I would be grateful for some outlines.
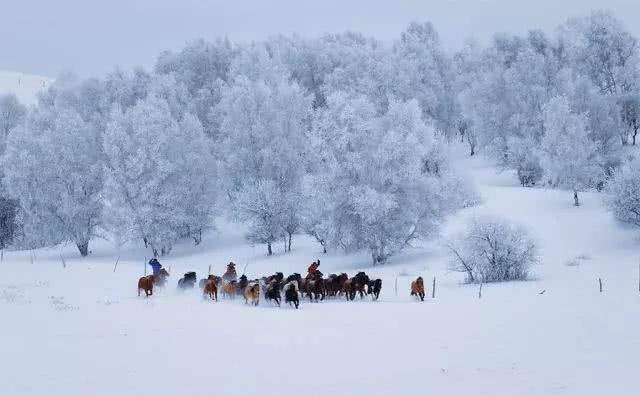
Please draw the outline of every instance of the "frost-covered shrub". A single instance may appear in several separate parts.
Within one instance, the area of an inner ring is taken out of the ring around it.
[[[606,189],[609,194],[608,204],[615,217],[621,221],[640,226],[640,159],[636,159],[613,171],[613,175],[607,184]]]
[[[471,283],[484,282],[496,282],[527,279],[530,267],[538,261],[536,245],[525,229],[504,219],[493,217],[483,217],[472,221],[467,230],[457,238],[448,243],[452,254],[452,270],[466,273],[466,280]]]
[[[523,187],[528,187],[536,185],[542,178],[544,174],[544,171],[537,157],[530,157],[525,160],[518,166],[517,171],[518,178],[520,182]]]

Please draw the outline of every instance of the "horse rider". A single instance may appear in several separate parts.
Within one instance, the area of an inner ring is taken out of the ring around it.
[[[149,262],[148,264],[152,267],[153,274],[154,276],[158,276],[160,273],[161,268],[162,270],[162,266],[157,259],[158,258],[152,258]]]
[[[227,265],[227,268],[225,273],[224,273],[222,277],[225,281],[229,282],[233,281],[237,281],[237,273],[235,267],[235,263],[231,262]]]
[[[308,270],[307,279],[312,278],[319,272],[318,268],[320,265],[320,261],[318,258],[318,260],[313,262],[308,268]]]

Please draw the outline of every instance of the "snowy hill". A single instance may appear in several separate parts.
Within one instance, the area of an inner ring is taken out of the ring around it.
[[[448,395],[636,395],[636,358],[640,353],[637,231],[619,226],[604,207],[599,193],[583,195],[583,206],[574,208],[570,192],[520,188],[512,172],[501,173],[480,157],[459,164],[470,170],[484,203],[456,215],[443,230],[443,238],[460,231],[469,217],[484,213],[495,213],[526,225],[540,243],[541,262],[532,281],[485,285],[479,300],[477,286],[462,285],[462,275],[448,271],[448,256],[441,239],[410,250],[383,267],[370,268],[368,255],[320,254],[319,246],[309,239],[298,237],[292,253],[265,257],[263,247],[246,245],[240,227],[222,225],[220,233],[205,240],[200,247],[178,246],[162,263],[171,271],[170,286],[148,299],[136,296],[136,282],[144,271],[145,250],[140,247],[116,248],[107,242],[97,243],[89,260],[80,259],[73,246],[26,252],[6,252],[0,268],[0,309],[3,321],[0,348],[9,359],[0,360],[0,390],[7,395],[137,394],[240,395],[268,394],[291,395],[401,395],[420,388],[421,394]],[[191,269],[205,275],[210,264],[217,275],[231,259],[252,278],[277,271],[302,273],[314,258],[321,257],[323,273],[362,269],[383,279],[383,291],[379,302],[330,300],[315,304],[305,301],[299,310],[265,304],[253,309],[238,300],[214,302],[202,301],[198,290],[181,294],[174,289],[179,274]],[[419,303],[408,296],[408,283],[419,274],[427,279],[429,298],[433,276],[437,279],[436,298]],[[604,281],[604,293],[598,291],[598,277]]]
[[[0,94],[14,93],[23,104],[34,104],[37,100],[37,93],[53,81],[54,80],[46,77],[15,72],[4,71],[0,71]]]

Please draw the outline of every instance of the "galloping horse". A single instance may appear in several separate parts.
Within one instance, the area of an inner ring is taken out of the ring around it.
[[[419,297],[421,301],[424,301],[425,293],[423,278],[419,276],[416,280],[411,283],[411,296],[415,296]]]
[[[206,298],[207,295],[213,300],[217,301],[217,289],[218,291],[217,283],[215,279],[208,279],[203,289],[203,294]]]
[[[153,293],[153,287],[155,279],[154,280],[154,275],[150,275],[139,278],[138,285],[138,296],[142,295],[139,291],[144,290],[146,298],[147,297],[154,294]]]

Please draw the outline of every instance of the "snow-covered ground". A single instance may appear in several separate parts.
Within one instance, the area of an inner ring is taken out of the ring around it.
[[[617,224],[603,206],[601,194],[583,194],[581,208],[573,207],[570,192],[520,188],[512,172],[499,173],[480,157],[460,164],[469,170],[482,196],[484,204],[457,214],[444,229],[442,239],[408,250],[384,267],[370,268],[368,255],[320,254],[318,246],[308,238],[297,237],[292,253],[265,257],[263,246],[249,247],[243,240],[241,227],[225,225],[200,246],[180,245],[162,263],[171,270],[170,286],[148,299],[136,295],[137,278],[143,274],[146,251],[140,247],[115,248],[107,241],[93,243],[91,259],[80,259],[72,246],[27,252],[5,252],[0,268],[0,394],[7,395],[346,395],[636,395],[640,332],[638,233]],[[178,275],[191,269],[203,276],[210,266],[218,275],[232,259],[252,277],[279,271],[302,272],[318,256],[324,273],[362,269],[384,280],[381,300],[305,302],[299,310],[262,303],[259,307],[247,307],[240,301],[204,302],[198,290],[180,294],[175,289]],[[526,225],[539,242],[541,259],[533,281],[483,285],[482,299],[478,299],[477,286],[462,285],[462,275],[448,271],[448,257],[442,240],[461,230],[468,218],[481,213],[496,213]],[[437,277],[436,298],[419,303],[408,296],[408,283],[419,274],[426,278],[430,297],[432,277]],[[598,291],[598,277],[604,281],[604,293]]]
[[[37,93],[48,86],[53,80],[47,77],[40,76],[8,71],[0,71],[0,94],[14,93],[17,96],[21,103],[28,105],[36,103],[37,99]]]

